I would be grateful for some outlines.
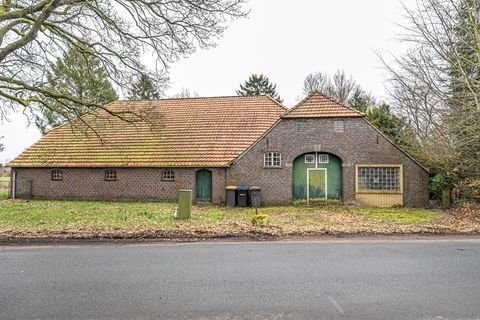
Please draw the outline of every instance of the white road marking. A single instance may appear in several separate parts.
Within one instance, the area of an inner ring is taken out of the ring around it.
[[[345,313],[344,311],[334,297],[330,296],[328,296],[329,301],[330,301],[335,308],[339,313],[343,314]]]

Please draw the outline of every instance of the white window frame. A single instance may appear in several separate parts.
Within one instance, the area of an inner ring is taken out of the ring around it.
[[[305,157],[305,163],[311,164],[315,164],[316,158],[315,154],[306,154]],[[307,160],[307,157],[311,157],[311,160]]]
[[[327,154],[319,154],[321,153],[317,154],[317,162],[323,164],[328,164],[329,162],[329,155]]]
[[[105,181],[117,181],[117,171],[114,169],[108,169],[104,171],[104,177]]]
[[[165,181],[175,181],[175,171],[170,169],[166,170],[164,170],[162,174],[162,180]]]
[[[63,179],[63,171],[59,169],[53,169],[51,173],[51,180],[54,181],[62,181]]]
[[[282,158],[281,153],[277,152],[266,152],[268,153],[264,153],[264,167],[271,168],[281,168]]]

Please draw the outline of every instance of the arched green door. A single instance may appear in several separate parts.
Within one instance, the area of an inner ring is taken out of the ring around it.
[[[212,172],[208,170],[199,170],[196,174],[196,200],[199,201],[211,202],[212,200]]]
[[[342,164],[341,159],[331,154],[316,152],[299,155],[293,162],[293,197],[295,201],[306,202],[312,204],[316,202],[320,203],[324,203],[328,200],[341,200],[342,192]]]

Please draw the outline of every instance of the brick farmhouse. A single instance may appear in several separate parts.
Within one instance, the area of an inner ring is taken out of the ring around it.
[[[268,96],[164,99],[152,101],[116,101],[73,122],[53,129],[10,163],[12,170],[12,198],[146,199],[163,200],[176,200],[179,189],[192,189],[195,200],[220,204],[225,202],[227,185],[260,186],[263,204],[278,204],[301,202],[315,203],[334,202],[372,206],[397,206],[420,207],[428,204],[428,171],[411,156],[396,145],[366,119],[363,113],[338,103],[315,91],[292,109],[286,108]]]

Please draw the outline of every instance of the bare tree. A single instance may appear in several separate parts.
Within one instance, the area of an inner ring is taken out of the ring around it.
[[[124,88],[135,78],[148,71],[142,63],[143,57],[153,56],[156,68],[148,75],[153,79],[161,80],[163,74],[170,63],[181,57],[191,53],[198,47],[208,47],[214,45],[214,40],[223,33],[227,19],[246,16],[246,12],[241,8],[246,0],[210,0],[194,1],[172,0],[154,0],[150,1],[136,0],[3,0],[0,4],[0,115],[4,117],[8,109],[34,112],[42,108],[52,108],[50,101],[55,101],[58,109],[51,111],[67,114],[75,113],[74,106],[85,104],[81,99],[67,92],[60,92],[46,82],[46,66],[65,53],[68,48],[75,48],[84,54],[99,60],[107,72],[109,78],[117,87]],[[102,106],[91,103],[85,107],[94,108]]]
[[[330,97],[336,101],[353,107],[362,112],[366,112],[370,108],[376,105],[376,100],[371,94],[366,92],[353,78],[351,75],[349,76],[342,70],[337,70],[335,74],[332,77],[326,74],[319,72],[308,74],[304,81],[303,88],[304,95],[307,95],[314,91],[318,91]]]
[[[182,88],[181,91],[173,95],[172,94],[172,98],[186,98],[199,97],[199,96],[198,92],[192,90],[188,88]]]
[[[363,91],[358,83],[354,80],[352,76],[348,76],[343,70],[337,70],[335,74],[332,77],[321,72],[311,73],[305,78],[303,86],[303,92],[307,95],[314,91],[318,91],[328,96],[341,103],[348,104],[355,94],[359,94]]]
[[[418,0],[415,8],[404,8],[409,22],[401,39],[411,44],[410,50],[403,56],[395,57],[393,63],[384,63],[390,75],[388,90],[394,106],[407,117],[422,147],[421,151],[434,167],[443,172],[462,172],[467,175],[480,175],[480,98],[480,0]]]

